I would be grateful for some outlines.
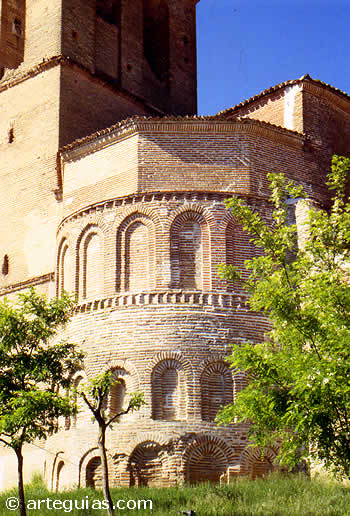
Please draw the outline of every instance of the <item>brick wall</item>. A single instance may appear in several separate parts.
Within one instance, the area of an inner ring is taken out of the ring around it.
[[[229,119],[240,117],[247,117],[258,120],[263,121],[282,127],[303,133],[303,100],[302,87],[299,83],[289,86],[284,86],[270,93],[259,95],[255,100],[254,96],[251,101],[247,101],[228,111],[226,117]]]
[[[0,175],[1,192],[7,192],[2,198],[1,206],[0,239],[1,243],[0,260],[7,253],[9,261],[9,271],[7,275],[0,275],[1,287],[53,272],[55,253],[56,201],[54,191],[57,187],[56,158],[59,134],[59,112],[58,108],[59,84],[59,68],[52,68],[12,88],[0,92],[0,108],[2,115],[0,126],[0,150],[1,154]],[[9,142],[9,129],[13,128],[13,142]]]

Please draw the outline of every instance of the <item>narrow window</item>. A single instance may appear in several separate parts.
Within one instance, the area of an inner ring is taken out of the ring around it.
[[[120,15],[120,0],[97,0],[96,7],[96,12],[97,16],[101,18],[108,23],[112,25],[119,25]]]
[[[151,69],[155,75],[160,81],[164,81],[168,79],[169,65],[169,8],[166,0],[144,0],[144,6],[143,10],[144,14],[143,40],[144,48],[144,55]]]
[[[9,144],[13,143],[14,139],[14,128],[10,128],[8,134],[8,142]]]
[[[58,293],[60,297],[64,291],[69,292],[73,292],[72,273],[72,267],[70,251],[67,243],[65,242],[61,247],[58,263]]]
[[[5,254],[3,259],[2,270],[2,274],[4,275],[8,275],[9,271],[9,259],[7,254]]]
[[[15,18],[13,22],[13,33],[17,35],[15,36],[22,37],[23,33],[22,23],[20,19],[16,18]]]

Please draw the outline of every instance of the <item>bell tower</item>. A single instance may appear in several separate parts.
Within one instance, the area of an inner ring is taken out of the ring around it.
[[[94,77],[104,81],[116,90],[131,94],[156,112],[180,115],[196,113],[196,32],[195,9],[197,0],[51,0],[1,0],[0,68],[16,69],[23,61],[28,68],[61,55],[88,72]]]
[[[38,285],[46,292],[53,280],[56,223],[62,204],[58,195],[60,184],[58,150],[63,146],[134,115],[161,116],[166,114],[187,115],[196,114],[196,0],[0,0],[0,151],[1,155],[0,178],[0,190],[5,193],[0,208],[0,262],[6,255],[7,273],[0,275],[0,288],[4,294],[25,284]],[[17,228],[12,233],[8,228]]]
[[[23,60],[24,56],[25,24],[25,0],[3,0],[0,4],[0,75],[3,68],[17,68]]]

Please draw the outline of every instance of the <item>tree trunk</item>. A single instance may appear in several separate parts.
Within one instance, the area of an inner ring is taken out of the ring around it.
[[[19,508],[20,516],[26,516],[26,509],[24,493],[23,476],[23,462],[22,447],[14,449],[17,456],[18,466],[18,490],[19,504]]]
[[[109,486],[109,482],[108,467],[106,450],[105,443],[105,439],[106,427],[100,425],[99,432],[99,438],[98,442],[99,446],[101,461],[102,472],[103,490],[104,497],[108,504],[108,508],[107,511],[110,516],[114,516],[115,514],[113,503],[110,492]]]

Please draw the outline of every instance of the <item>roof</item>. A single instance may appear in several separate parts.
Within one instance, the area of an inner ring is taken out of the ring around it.
[[[271,87],[254,96],[251,97],[234,106],[221,111],[215,116],[220,117],[225,116],[236,113],[242,108],[275,92],[284,88],[305,82],[309,82],[322,87],[346,99],[346,100],[350,100],[350,95],[339,89],[334,87],[331,85],[316,79],[314,79],[308,74],[307,74],[297,79],[289,80],[281,83]]]
[[[173,116],[151,117],[135,115],[106,128],[102,129],[72,142],[60,148],[59,153],[63,154],[100,138],[106,138],[124,133],[130,131],[145,130],[145,125],[149,127],[153,124],[174,124],[210,122],[234,125],[242,124],[248,126],[253,126],[273,130],[290,137],[295,137],[304,138],[303,134],[271,123],[254,119],[247,117],[238,117],[233,120],[229,120],[224,116],[219,115],[209,116]]]

